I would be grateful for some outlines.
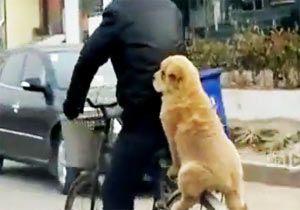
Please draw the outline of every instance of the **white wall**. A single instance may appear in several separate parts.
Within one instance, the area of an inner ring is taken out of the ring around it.
[[[104,5],[104,7],[105,9],[112,0],[105,0],[103,1]]]
[[[296,120],[300,121],[300,90],[246,90],[228,89],[224,89],[222,92],[226,114],[228,119],[251,120],[256,120],[278,118],[284,118]]]
[[[79,20],[80,16],[79,11],[79,0],[64,0],[65,4],[64,15],[64,30],[66,35],[66,39],[67,43],[72,44],[77,44],[81,42],[80,35],[80,25]],[[95,16],[97,17],[93,17],[89,18],[89,35],[91,35],[97,27],[98,27],[102,20],[102,16]],[[110,0],[104,0],[104,8],[112,1]]]
[[[89,35],[90,37],[95,30],[100,24],[102,21],[102,16],[93,16],[95,17],[90,17],[89,20],[89,24],[88,22],[89,27],[88,32],[89,30]]]
[[[24,45],[28,44],[33,41],[33,29],[40,26],[40,13],[39,0],[28,0],[24,1],[16,0],[6,0],[6,11],[7,41],[7,48],[15,48]]]
[[[65,27],[66,41],[68,44],[76,44],[80,43],[80,36],[79,13],[79,0],[64,0],[65,9],[64,10],[65,18],[64,23]]]
[[[90,17],[89,20],[89,36],[93,33],[95,29],[99,26],[102,21],[102,16],[93,16],[95,17]],[[105,0],[103,1],[104,5],[103,7],[106,8],[111,1],[112,0]]]

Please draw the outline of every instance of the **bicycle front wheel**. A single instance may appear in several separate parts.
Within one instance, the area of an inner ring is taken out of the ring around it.
[[[93,174],[91,173],[82,173],[72,184],[68,194],[67,197],[64,210],[98,210],[102,209],[101,204],[101,202],[98,194],[95,196],[94,201],[94,208],[92,208],[92,190]]]

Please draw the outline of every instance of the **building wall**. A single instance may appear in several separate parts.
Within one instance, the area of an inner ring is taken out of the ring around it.
[[[6,0],[7,28],[7,42],[8,48],[14,48],[31,42],[33,38],[33,28],[40,26],[40,15],[39,0]]]
[[[227,89],[222,90],[223,99],[227,117],[229,119],[243,120],[247,121],[256,120],[260,120],[277,118],[282,119],[290,119],[300,121],[300,99],[300,90],[249,90]]]
[[[52,34],[59,34],[63,32],[62,19],[63,14],[62,12],[63,8],[63,4],[62,0],[48,0],[48,13],[49,29],[49,33]]]
[[[209,0],[204,1],[196,0],[189,0],[190,2],[189,7],[190,5],[190,27],[194,28],[201,27],[209,26],[213,26],[215,22],[215,14],[216,16],[216,23],[220,23],[222,19],[225,19],[225,10],[223,13],[222,10],[224,10],[225,1],[223,0]],[[216,3],[218,3],[219,7],[215,7]]]
[[[100,15],[96,16],[94,16],[89,18],[88,27],[89,36],[91,36],[98,26],[101,24],[102,20],[102,16]],[[103,0],[103,8],[105,9],[111,2],[111,0]]]
[[[189,16],[190,22],[190,27],[194,28],[199,27],[205,27],[205,19],[206,17],[205,10],[202,4],[198,3],[201,1],[197,1],[197,4],[192,6],[196,6],[194,7],[191,6],[190,9],[190,18]]]
[[[87,14],[82,11],[80,11],[80,1],[78,0],[64,0],[64,9],[65,15],[64,13],[65,19],[64,30],[66,34],[66,39],[67,43],[74,44],[76,44],[81,43],[84,37],[82,32],[88,30],[88,34],[91,35],[96,28],[98,27],[102,20],[102,18],[100,15],[91,17],[88,18]],[[110,0],[103,0],[104,8],[112,1]],[[96,0],[99,1],[101,0]]]

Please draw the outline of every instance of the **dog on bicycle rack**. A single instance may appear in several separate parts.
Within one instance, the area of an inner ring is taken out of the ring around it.
[[[225,196],[227,207],[231,210],[246,210],[247,208],[244,202],[243,183],[243,172],[239,154],[233,143],[229,140],[224,131],[223,126],[218,116],[202,86],[198,70],[189,59],[184,56],[177,55],[168,57],[162,62],[160,70],[155,73],[153,84],[156,91],[162,94],[162,104],[160,116],[168,141],[173,163],[168,172],[169,176],[178,176],[178,187],[182,194],[181,200],[173,205],[172,210],[187,210],[196,204],[204,191],[217,191],[222,192]]]

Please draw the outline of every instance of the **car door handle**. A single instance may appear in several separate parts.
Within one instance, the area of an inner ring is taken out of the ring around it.
[[[13,104],[12,107],[15,113],[18,113],[18,111],[20,107],[21,106],[17,103],[18,104]]]

